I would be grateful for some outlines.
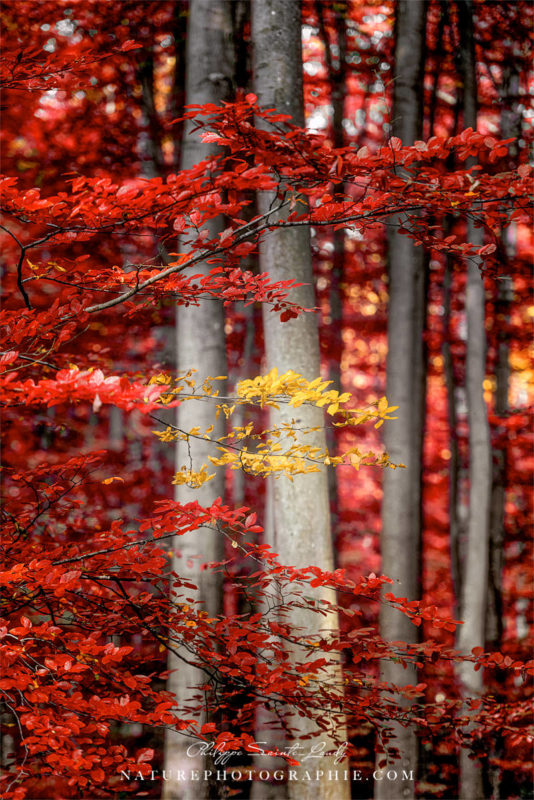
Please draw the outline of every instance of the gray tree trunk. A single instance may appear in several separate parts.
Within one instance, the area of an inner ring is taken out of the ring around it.
[[[506,484],[507,470],[506,446],[502,445],[493,449],[493,479],[490,522],[489,587],[486,627],[486,647],[494,651],[500,647],[503,631],[502,571],[504,560]],[[510,348],[508,326],[510,315],[510,305],[513,300],[514,288],[513,279],[508,275],[503,275],[500,280],[497,298],[496,315],[498,326],[498,349],[495,373],[495,414],[505,418],[509,413]],[[518,153],[517,141],[521,133],[522,114],[519,105],[520,76],[516,65],[512,63],[504,74],[500,98],[504,106],[501,115],[501,137],[517,139],[509,147],[510,156],[516,164]],[[499,767],[489,765],[489,779],[492,791],[492,800],[501,800],[500,785],[503,772]],[[514,258],[516,247],[516,228],[513,222],[507,229],[504,244],[506,256],[511,262]],[[503,737],[496,737],[491,752],[499,758],[503,751]],[[504,426],[498,425],[496,432],[501,438],[504,433]]]
[[[188,25],[186,64],[186,103],[191,104],[218,103],[227,98],[233,80],[232,25],[230,3],[225,0],[191,0]],[[176,322],[177,374],[181,375],[196,368],[195,380],[200,387],[205,378],[226,375],[226,356],[223,309],[221,304],[211,301],[196,307],[178,307]],[[224,543],[213,531],[201,529],[181,537],[176,542],[171,566],[178,574],[198,587],[196,598],[211,617],[221,612],[222,604],[221,578],[209,570],[201,570],[203,563],[222,560]],[[200,757],[188,757],[187,749],[192,742],[181,734],[169,730],[165,742],[165,767],[170,777],[163,785],[163,800],[213,800],[215,789],[205,782],[187,780],[193,769],[204,769],[205,765]],[[215,419],[215,405],[208,402],[188,401],[177,409],[177,426],[186,432],[197,425],[203,430],[214,424],[213,437],[224,436],[224,419]],[[167,688],[176,694],[179,708],[187,705],[194,693],[191,688],[206,681],[203,672],[182,662],[170,653],[168,665],[171,671]],[[224,493],[224,471],[218,470],[215,478],[199,489],[192,489],[186,485],[177,485],[176,500],[184,504],[195,500],[207,506]],[[198,470],[213,452],[210,443],[192,439],[188,442],[179,442],[176,449],[176,466]],[[182,148],[181,168],[186,170],[209,156],[214,146],[200,142],[197,134],[191,134],[192,124],[185,126]],[[214,237],[223,228],[219,221],[209,223],[209,237]],[[209,272],[209,265],[204,264],[195,271]],[[185,780],[175,779],[178,771],[185,772]],[[201,712],[192,715],[202,721]]]
[[[290,115],[296,124],[303,124],[301,28],[301,10],[299,0],[252,0],[252,33],[254,53],[254,85],[260,104]],[[273,513],[274,521],[274,548],[283,563],[300,567],[314,564],[328,570],[333,566],[327,479],[325,471],[295,477],[293,482],[284,477],[274,481]],[[267,370],[277,367],[279,374],[291,369],[309,379],[320,375],[320,364],[317,319],[311,313],[282,324],[278,316],[265,309],[263,317],[266,348]],[[263,239],[260,249],[260,268],[276,281],[293,278],[305,285],[292,292],[291,299],[305,307],[315,307],[309,231],[303,228],[275,231]],[[289,797],[301,800],[343,800],[349,797],[349,784],[342,778],[347,761],[336,766],[332,757],[325,757],[311,764],[325,774],[317,780],[288,782]],[[271,421],[277,424],[294,420],[299,427],[319,426],[321,430],[306,438],[307,443],[320,447],[325,445],[323,411],[305,406],[289,410],[283,406]],[[304,634],[321,630],[327,636],[337,633],[337,614],[326,618],[294,607],[285,620],[293,627],[302,628]],[[315,725],[293,714],[290,721],[297,738],[316,729]],[[266,213],[274,199],[272,194],[264,192],[258,197],[259,213]],[[332,740],[325,732],[320,740],[326,751],[336,749]],[[335,667],[326,680],[340,684],[341,670]],[[343,742],[347,737],[342,725],[336,732]],[[316,592],[313,598],[333,597]],[[295,646],[292,657],[299,655]]]
[[[460,616],[463,621],[458,633],[458,649],[468,655],[474,646],[484,647],[488,581],[492,463],[491,444],[487,410],[483,392],[483,385],[486,369],[485,296],[484,284],[480,272],[478,259],[469,259],[466,294],[467,342],[466,365],[466,388],[469,435],[469,515],[460,601]],[[461,36],[461,56],[463,79],[464,127],[476,129],[477,119],[477,93],[473,22],[473,6],[471,0],[461,0],[458,4]],[[469,750],[463,747],[460,754],[460,800],[485,800],[481,762],[469,758]],[[483,670],[475,672],[470,662],[460,665],[458,672],[464,697],[475,697],[483,691]],[[478,246],[483,245],[483,231],[469,220],[467,235],[470,242]]]
[[[335,148],[342,148],[345,142],[343,125],[346,93],[346,29],[348,14],[347,1],[336,3],[335,19],[337,39],[333,49],[330,43],[324,17],[329,10],[327,4],[316,2],[320,33],[325,49],[325,60],[330,86],[330,94],[332,110],[333,144]],[[342,392],[341,363],[343,352],[343,317],[345,241],[345,229],[333,229],[332,236],[333,249],[332,256],[332,263],[329,277],[330,357],[328,364],[328,378],[331,382],[330,389]],[[338,488],[337,473],[334,468],[328,471],[328,480],[332,530],[335,543],[339,519],[338,508]],[[326,430],[326,439],[329,453],[336,455],[337,445],[336,429],[331,426]],[[336,188],[335,196],[341,201],[345,196],[345,188],[342,183]]]
[[[289,746],[285,731],[281,729],[280,722],[273,711],[260,703],[256,709],[255,732],[256,740],[263,749],[276,749],[282,752]],[[263,541],[270,546],[277,553],[274,529],[274,477],[270,474],[266,479]],[[251,800],[287,800],[289,793],[289,784],[274,783],[269,781],[255,780],[252,785],[250,796]],[[258,775],[263,771],[272,773],[277,770],[282,770],[287,766],[284,758],[275,758],[271,756],[258,755],[253,758],[254,769]],[[272,597],[279,603],[283,600],[274,581],[272,581],[269,592],[269,603],[264,597],[258,605],[258,611],[266,613]],[[274,658],[272,651],[265,658]],[[278,618],[274,621],[287,621]]]
[[[397,581],[388,590],[410,599],[417,599],[420,594],[421,480],[425,376],[423,358],[423,335],[425,304],[424,253],[407,236],[398,234],[393,227],[389,239],[388,352],[386,370],[386,395],[391,404],[398,405],[397,420],[385,425],[385,447],[392,460],[406,465],[406,469],[386,470],[383,487],[381,552],[383,573]],[[397,3],[395,69],[392,132],[407,146],[421,137],[422,99],[426,3],[403,0]],[[400,778],[394,781],[377,781],[375,785],[375,800],[397,800],[414,797],[418,746],[414,729],[394,724],[391,745],[400,752],[400,761],[390,761]],[[380,613],[380,630],[385,640],[417,641],[417,628],[403,615],[384,604]],[[382,679],[400,686],[417,683],[416,670],[385,660],[381,669]],[[402,778],[403,771],[412,776],[411,780]],[[398,225],[401,220],[393,219],[391,225]]]
[[[502,634],[502,578],[506,483],[506,447],[497,447],[493,453],[493,477],[490,548],[490,589],[488,602],[486,641],[493,650],[499,647]],[[508,275],[504,275],[500,278],[497,299],[496,314],[499,327],[497,361],[495,372],[495,413],[502,418],[509,414],[509,381],[510,375],[509,352],[509,334],[507,330],[510,316],[510,304],[513,299],[513,279]],[[500,97],[504,106],[501,116],[501,138],[519,138],[521,131],[521,112],[517,109],[519,96],[520,78],[517,69],[514,65],[507,68]],[[506,258],[511,261],[515,254],[515,225],[511,224],[507,230],[504,245]],[[517,143],[512,143],[509,147],[510,156],[515,160],[517,156]],[[499,426],[499,433],[503,432]]]

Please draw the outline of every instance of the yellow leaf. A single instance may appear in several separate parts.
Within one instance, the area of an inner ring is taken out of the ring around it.
[[[183,467],[179,472],[177,472],[172,482],[175,485],[189,484],[193,488],[198,488],[215,477],[214,473],[210,475],[207,472],[207,467],[205,463],[198,472]]]
[[[171,376],[164,373],[159,373],[159,374],[152,376],[149,381],[149,385],[157,384],[160,385],[167,385],[171,383]]]
[[[106,484],[110,484],[115,481],[119,481],[124,482],[124,478],[117,476],[113,476],[115,477],[110,477],[103,480],[102,483],[108,485]]]
[[[350,461],[353,467],[357,470],[359,470],[361,460],[361,456],[355,454],[351,454],[350,457]]]
[[[388,406],[388,402],[386,397],[383,397],[379,400],[378,405],[378,411],[381,413],[385,413],[387,410]]]

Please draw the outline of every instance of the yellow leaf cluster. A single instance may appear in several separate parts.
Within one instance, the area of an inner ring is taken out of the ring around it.
[[[167,427],[165,431],[152,431],[153,434],[160,439],[161,442],[167,443],[171,443],[175,441],[179,438],[181,438],[179,431],[174,431],[171,427]]]
[[[307,403],[322,407],[328,404],[327,413],[333,415],[338,411],[340,404],[345,404],[350,398],[350,393],[341,394],[334,390],[326,390],[332,381],[324,381],[320,378],[310,381],[291,370],[279,376],[277,368],[273,368],[268,374],[239,382],[237,386],[238,397],[248,401],[259,403],[260,407],[268,406],[279,408],[278,402],[289,398],[288,404],[295,408]]]
[[[344,463],[348,463],[358,471],[361,466],[379,466],[384,468],[388,467],[394,469],[398,466],[402,467],[405,466],[401,464],[397,465],[392,463],[387,453],[374,453],[373,451],[369,451],[366,453],[362,453],[356,446],[346,451],[343,455],[341,460],[348,459]]]
[[[208,376],[201,385],[202,393],[196,394],[197,388],[197,383],[193,376],[196,371],[192,369],[183,375],[173,378],[169,373],[160,373],[151,377],[148,384],[170,385],[174,382],[172,393],[176,395],[183,393],[186,388],[192,392],[186,396],[189,399],[194,397],[203,398],[212,396],[216,398],[219,394],[219,390],[213,388],[213,381],[225,381],[227,376],[216,376],[214,377]]]
[[[363,410],[351,410],[350,412],[344,411],[343,413],[345,417],[344,421],[339,423],[332,423],[337,427],[349,425],[355,426],[369,421],[376,420],[374,427],[378,428],[382,425],[384,421],[397,419],[397,417],[391,416],[392,412],[398,409],[398,406],[390,406],[386,397],[382,397],[378,402],[377,407]]]
[[[303,441],[305,436],[318,428],[297,429],[294,421],[286,421],[269,430],[260,430],[251,422],[241,426],[235,426],[227,435],[214,439],[210,438],[213,424],[203,431],[197,426],[186,432],[169,425],[164,431],[153,431],[162,442],[187,441],[192,437],[209,440],[218,445],[219,456],[209,456],[209,460],[214,466],[227,467],[263,477],[272,475],[277,478],[285,474],[291,481],[295,475],[320,471],[325,466],[351,466],[358,471],[361,466],[373,465],[396,468],[386,453],[362,452],[355,446],[338,455],[331,455],[328,450],[308,445]],[[387,398],[383,397],[372,407],[361,410],[346,407],[352,396],[329,388],[331,382],[319,378],[309,381],[291,370],[281,374],[274,368],[267,374],[237,383],[235,396],[229,399],[233,404],[217,403],[214,410],[216,416],[224,415],[227,419],[231,417],[237,405],[250,404],[280,409],[279,402],[294,408],[307,404],[322,408],[331,416],[338,415],[332,424],[338,427],[354,426],[372,421],[377,429],[387,420],[396,419],[392,414],[398,407],[389,405]],[[216,399],[220,392],[213,389],[213,382],[225,380],[225,376],[209,377],[198,388],[192,375],[193,370],[175,380],[166,397],[180,396],[180,401]],[[203,464],[201,470],[196,472],[184,467],[176,474],[173,483],[199,487],[214,477],[207,472],[208,466]],[[149,382],[171,386],[173,381],[167,373],[161,373],[151,378]]]
[[[273,454],[280,446],[266,442],[259,447],[257,451],[253,452],[244,447],[238,451],[222,448],[217,448],[223,453],[219,458],[209,456],[210,462],[216,466],[223,466],[227,465],[234,470],[241,469],[249,474],[266,477],[268,475],[280,476],[285,475],[291,479],[293,475],[310,473],[320,471],[319,462],[314,457],[316,449],[305,445],[295,445],[282,454]]]
[[[220,404],[222,405],[217,405],[216,410],[216,415],[217,419],[220,415],[222,411],[227,419],[230,417],[235,409],[236,405],[229,406],[226,404]]]
[[[207,471],[208,467],[204,463],[199,471],[194,471],[183,466],[179,472],[177,472],[172,482],[173,485],[187,484],[193,488],[198,488],[214,478],[214,474],[209,475]]]
[[[34,264],[27,257],[26,263],[30,270],[34,273],[36,278],[40,278],[47,275],[54,269],[60,272],[66,273],[66,269],[58,264],[56,261],[48,261],[46,265],[44,263]]]
[[[164,373],[159,373],[159,374],[152,376],[149,381],[149,385],[170,385],[172,381],[171,375]]]
[[[164,431],[159,431],[155,430],[151,432],[160,439],[160,441],[167,443],[173,442],[179,440],[187,441],[190,436],[210,440],[209,434],[213,431],[214,427],[212,423],[202,434],[199,426],[194,427],[188,432],[168,426]]]

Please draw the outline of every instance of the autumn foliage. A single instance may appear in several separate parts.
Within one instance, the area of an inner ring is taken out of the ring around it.
[[[318,244],[318,294],[326,353],[329,339],[320,247],[334,231],[350,229],[363,244],[348,269],[355,273],[372,252],[383,270],[380,236],[391,215],[403,215],[402,232],[431,254],[435,264],[429,291],[436,301],[446,258],[454,262],[453,287],[461,296],[462,260],[478,257],[490,292],[503,274],[503,233],[511,225],[525,231],[532,180],[530,166],[508,159],[514,138],[472,130],[430,136],[408,148],[397,138],[334,147],[328,136],[296,128],[287,117],[258,105],[256,96],[246,91],[221,107],[181,108],[175,96],[172,106],[162,65],[161,144],[177,138],[185,120],[194,119],[202,140],[217,144],[217,155],[188,171],[178,171],[169,145],[158,177],[142,177],[142,158],[132,167],[139,132],[129,119],[141,59],[151,35],[143,26],[139,4],[127,3],[130,21],[123,26],[115,4],[77,3],[78,36],[55,33],[60,43],[47,51],[43,20],[55,21],[57,2],[8,5],[2,71],[5,111],[1,192],[3,267],[0,359],[3,419],[1,690],[4,732],[10,751],[4,764],[2,795],[7,798],[141,796],[141,782],[123,780],[124,771],[141,777],[161,767],[161,736],[168,726],[250,758],[257,753],[254,716],[260,702],[272,710],[289,732],[295,710],[334,735],[342,715],[350,719],[353,763],[358,763],[361,741],[387,747],[390,721],[417,723],[423,745],[440,747],[448,786],[453,779],[449,756],[465,744],[483,756],[498,739],[503,770],[528,757],[529,676],[534,672],[526,647],[514,647],[511,636],[463,657],[454,650],[455,615],[443,536],[442,486],[426,485],[427,554],[422,602],[379,592],[390,581],[365,553],[356,567],[347,560],[333,572],[284,564],[262,540],[263,482],[267,475],[284,480],[326,466],[339,472],[341,517],[338,540],[346,555],[354,514],[378,519],[369,488],[379,469],[400,469],[379,446],[375,431],[395,416],[395,401],[380,390],[370,403],[359,390],[336,392],[325,380],[270,372],[239,380],[244,320],[263,303],[284,322],[308,310],[291,301],[292,282],[275,283],[250,266],[262,237],[283,226],[313,226]],[[219,397],[218,377],[198,385],[193,374],[175,375],[164,344],[174,306],[223,302],[229,322],[230,363],[236,376],[229,396]],[[226,543],[225,560],[207,567],[223,574],[226,614],[213,619],[190,597],[193,586],[169,569],[169,553],[180,548],[180,534],[209,526]],[[177,430],[171,412],[180,403],[212,402],[228,422],[225,438],[213,442],[213,456],[201,471],[171,464],[175,440],[210,436],[210,429]],[[529,501],[521,477],[527,409],[523,407],[505,419],[493,414],[493,434],[508,452],[511,530],[524,531]],[[284,403],[295,409],[307,402],[324,409],[326,424],[336,429],[337,452],[309,448],[305,431],[267,428],[263,409]],[[202,668],[206,680],[189,708],[179,708],[164,687],[169,649]],[[208,507],[172,501],[172,483],[204,484],[215,470],[227,470],[229,495]],[[390,603],[424,631],[420,644],[383,641],[376,628],[377,603]],[[486,672],[490,692],[482,698],[459,699],[452,666],[464,657]],[[380,683],[378,669],[383,658],[417,664],[424,681],[402,690]],[[428,319],[429,393],[444,414],[438,364],[443,338],[435,313]],[[317,617],[315,630],[295,631],[284,619],[284,608],[297,602]],[[232,475],[244,470],[250,487],[244,505],[232,503]],[[276,191],[276,204],[268,215],[255,213],[254,194],[266,190]],[[153,25],[161,43],[174,4],[158,3]],[[484,245],[476,248],[466,240],[464,221],[469,216],[484,230]],[[337,638],[322,635],[321,620],[337,609],[342,624]],[[361,337],[347,324],[352,374],[356,374]],[[529,283],[526,250],[512,267],[518,287]],[[511,561],[506,580],[528,594],[520,563]],[[515,318],[507,323],[517,363],[525,357]],[[205,222],[224,216],[224,233],[210,239]],[[336,603],[315,600],[316,587],[332,588]],[[343,684],[331,680],[330,665],[342,662]],[[201,705],[210,721],[198,729],[193,716]],[[448,445],[442,425],[442,444],[424,457],[435,460]],[[463,347],[457,329],[451,333],[451,348]],[[208,276],[196,274],[195,264],[210,263]]]

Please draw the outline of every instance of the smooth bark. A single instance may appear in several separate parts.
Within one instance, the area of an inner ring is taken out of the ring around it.
[[[252,28],[254,55],[254,85],[260,104],[290,115],[296,124],[303,125],[301,29],[300,3],[296,0],[252,0]],[[275,481],[273,497],[274,548],[284,563],[300,567],[315,564],[327,570],[333,568],[327,477],[324,471],[296,477],[292,482],[285,477]],[[312,314],[303,314],[297,319],[282,324],[277,316],[266,309],[263,314],[267,369],[277,368],[280,374],[291,369],[309,379],[320,375],[320,363],[317,318]],[[305,307],[315,307],[309,231],[303,227],[273,232],[264,238],[260,248],[260,268],[276,281],[293,278],[305,285],[292,292],[291,299]],[[324,776],[314,781],[291,781],[288,785],[289,797],[302,800],[344,800],[349,797],[349,786],[344,780],[328,780],[328,770],[337,770],[341,777],[347,762],[335,765],[332,757],[323,757],[320,766]],[[295,421],[296,426],[305,428],[319,426],[320,430],[305,438],[307,443],[320,447],[325,445],[323,411],[306,406],[291,410],[283,405],[272,421],[278,424]],[[304,633],[317,633],[319,627],[325,636],[335,636],[337,632],[337,614],[324,617],[294,607],[286,616],[286,621]],[[296,738],[316,730],[315,724],[294,714],[290,720]],[[271,193],[261,193],[258,202],[260,213],[266,213],[274,199]],[[326,680],[341,685],[341,668],[333,668]],[[333,739],[325,733],[320,738],[327,751],[336,749]],[[336,732],[341,742],[346,740],[344,725],[340,724]],[[313,598],[334,600],[330,593],[317,593]],[[295,646],[292,657],[299,655]],[[325,712],[322,720],[329,721]]]
[[[493,480],[491,510],[490,551],[489,567],[490,577],[487,617],[486,642],[493,650],[499,647],[503,630],[502,611],[502,579],[506,486],[506,446],[497,446],[493,452]],[[510,315],[510,306],[514,295],[513,279],[508,275],[502,275],[499,281],[499,286],[497,294],[496,315],[498,326],[497,362],[495,368],[495,414],[504,419],[509,413],[509,381],[510,375],[509,352],[510,348],[508,327]],[[501,100],[505,106],[501,116],[501,138],[516,138],[516,143],[512,142],[509,148],[510,156],[515,160],[517,156],[517,144],[521,131],[521,113],[518,109],[520,78],[516,68],[512,65],[505,73],[501,95]],[[516,231],[513,223],[506,232],[503,255],[507,261],[514,259]],[[497,433],[504,436],[503,426],[498,425]]]
[[[186,103],[191,104],[219,103],[227,97],[233,82],[232,27],[230,4],[225,0],[192,0],[189,11],[186,62]],[[205,378],[226,375],[226,357],[223,304],[209,302],[196,307],[178,307],[176,322],[177,375],[182,375],[193,369],[197,369],[194,378],[200,388]],[[203,564],[222,560],[224,543],[213,531],[201,529],[181,537],[176,543],[171,566],[180,576],[198,587],[196,598],[211,617],[222,610],[222,589],[220,577],[210,569],[202,570]],[[186,750],[192,741],[180,734],[168,731],[165,742],[165,768],[172,778],[163,784],[163,800],[198,800],[216,797],[217,788],[201,781],[175,780],[176,771],[185,770],[186,778],[193,769],[204,769],[205,765],[200,757],[191,758]],[[177,427],[186,432],[195,426],[206,429],[213,424],[212,438],[224,435],[224,420],[215,418],[215,405],[208,402],[188,401],[177,409]],[[177,660],[171,653],[168,666],[171,671],[167,688],[176,694],[179,708],[193,701],[194,687],[205,682],[204,672]],[[175,497],[180,503],[195,501],[208,506],[219,496],[224,495],[224,472],[220,469],[213,480],[198,489],[193,489],[184,484],[177,486]],[[186,466],[197,471],[214,452],[210,443],[192,439],[187,442],[179,442],[176,449],[176,468]],[[200,142],[197,134],[192,134],[190,125],[185,125],[182,147],[181,168],[187,169],[209,156],[213,146]],[[218,220],[208,224],[210,238],[216,235],[223,228]],[[202,712],[195,710],[192,716],[202,721]],[[204,263],[197,271],[207,272],[211,268]]]
[[[337,55],[329,40],[324,18],[327,7],[324,3],[316,2],[316,8],[325,54],[325,61],[330,84],[330,93],[332,109],[332,124],[333,144],[335,148],[343,148],[345,141],[343,125],[346,93],[346,30],[348,11],[347,2],[337,2],[335,18]],[[343,352],[343,318],[345,242],[345,229],[335,227],[332,233],[333,252],[329,280],[329,347],[328,378],[331,382],[330,389],[342,392],[341,367]],[[332,530],[335,542],[338,526],[338,493],[337,470],[331,469],[328,473],[328,480]],[[329,427],[326,433],[328,452],[337,456],[338,442],[337,429]],[[341,202],[345,196],[345,188],[342,183],[336,187],[335,195]]]
[[[408,236],[397,234],[395,227],[402,221],[394,218],[389,239],[389,257],[388,351],[386,369],[386,396],[391,404],[398,405],[397,420],[386,425],[384,442],[392,461],[404,464],[406,469],[386,470],[383,487],[381,553],[383,573],[395,580],[395,585],[387,589],[412,600],[420,595],[421,477],[424,407],[423,333],[425,310],[424,253]],[[421,136],[422,100],[426,2],[397,2],[395,69],[392,133],[401,139],[404,145],[410,145]],[[391,745],[399,751],[400,761],[387,760],[399,775],[398,780],[377,782],[375,786],[375,800],[397,800],[414,797],[415,782],[402,778],[403,771],[416,777],[418,745],[414,729],[394,724]],[[380,629],[382,637],[387,640],[413,642],[417,641],[417,630],[406,617],[383,603],[380,614]],[[416,668],[406,668],[389,660],[382,663],[381,678],[399,686],[417,683]]]
[[[498,423],[495,432],[499,443],[493,448],[493,480],[490,519],[489,586],[486,626],[486,648],[496,650],[500,647],[503,633],[503,598],[502,573],[504,561],[505,511],[508,466],[505,440],[506,432],[505,425]],[[496,315],[498,327],[497,362],[495,366],[495,414],[503,420],[510,414],[509,397],[510,373],[510,336],[508,328],[511,306],[514,296],[514,279],[508,274],[500,277],[497,294]],[[519,102],[520,76],[516,65],[512,64],[505,72],[501,92],[501,101],[504,106],[501,117],[501,138],[515,138],[509,147],[510,157],[516,165],[518,152],[517,142],[520,137],[522,117]],[[488,771],[493,800],[500,800],[502,775],[500,767],[494,763],[489,763]],[[515,258],[517,230],[513,222],[507,229],[503,244],[506,261],[511,261]],[[504,750],[504,736],[496,736],[492,746],[492,755],[501,758]]]
[[[486,371],[485,290],[478,259],[469,259],[466,293],[467,349],[466,356],[466,388],[469,435],[469,514],[460,603],[460,612],[463,623],[458,632],[458,649],[468,655],[475,646],[484,647],[488,584],[491,488],[492,482],[492,457],[488,415],[482,387]],[[463,83],[464,127],[476,129],[477,119],[477,95],[473,21],[473,6],[471,0],[461,0],[458,4],[461,38],[461,58]],[[460,755],[460,800],[483,800],[485,795],[481,762],[471,758],[468,749],[462,748]],[[483,692],[483,670],[475,671],[471,663],[467,662],[459,666],[458,673],[464,698],[476,697]],[[477,246],[483,245],[483,229],[475,227],[470,218],[467,231],[468,241]]]

